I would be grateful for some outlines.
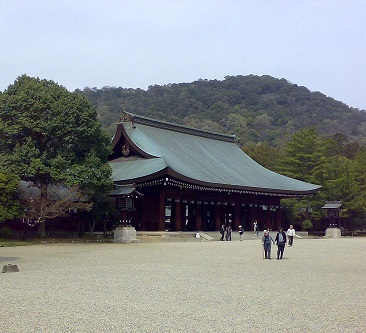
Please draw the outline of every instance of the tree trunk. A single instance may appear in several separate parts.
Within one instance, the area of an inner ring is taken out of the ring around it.
[[[84,234],[84,221],[85,220],[81,219],[79,221],[79,238],[83,238]]]
[[[28,221],[24,222],[22,223],[24,223],[23,240],[25,241],[27,240],[28,226]]]
[[[93,216],[90,216],[89,223],[90,237],[92,240],[94,231],[96,223],[96,222]]]
[[[46,236],[46,225],[45,221],[41,221],[40,223],[39,221],[39,236],[43,238],[47,237]]]
[[[40,205],[41,205],[40,209],[39,218],[40,218],[39,225],[39,233],[40,237],[45,238],[46,236],[46,221],[43,217],[42,219],[43,209],[43,201],[44,203],[47,199],[47,187],[46,185],[44,186],[39,187],[41,195]]]

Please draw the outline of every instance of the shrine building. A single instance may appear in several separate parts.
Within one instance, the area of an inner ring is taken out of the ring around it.
[[[121,223],[130,224],[138,230],[149,231],[210,231],[219,230],[221,224],[231,225],[235,231],[240,224],[247,230],[252,230],[253,221],[257,219],[260,229],[275,228],[281,225],[280,199],[284,198],[305,196],[314,194],[320,189],[319,185],[311,184],[284,176],[269,170],[260,165],[242,151],[235,136],[220,134],[155,120],[124,112],[117,126],[117,130],[112,142],[113,151],[109,162],[113,172],[112,177],[115,187],[110,195],[116,197],[117,206],[121,212]]]

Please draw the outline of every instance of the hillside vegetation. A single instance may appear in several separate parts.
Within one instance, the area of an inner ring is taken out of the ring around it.
[[[171,84],[164,86],[150,86],[148,90],[105,87],[101,89],[89,88],[71,93],[54,82],[22,75],[0,95],[0,149],[0,221],[25,217],[33,223],[40,223],[42,236],[46,234],[45,223],[49,219],[71,213],[70,207],[88,216],[91,230],[99,223],[106,231],[107,216],[118,216],[113,202],[104,195],[112,186],[110,167],[107,160],[110,149],[110,137],[115,133],[116,125],[123,110],[149,117],[212,131],[238,135],[244,152],[266,168],[284,175],[321,186],[321,190],[315,196],[290,198],[281,200],[282,218],[285,225],[293,224],[302,229],[324,230],[330,223],[323,208],[325,201],[341,201],[343,208],[340,212],[341,226],[354,230],[366,230],[366,111],[349,107],[341,102],[288,82],[284,79],[276,79],[269,76],[246,76],[226,77],[224,81],[210,80],[199,80],[191,83]],[[41,195],[41,201],[19,197],[17,191],[19,179],[33,182],[42,194],[50,184],[74,186],[92,198],[93,208],[90,203],[65,201],[74,205],[61,210],[62,200],[48,201]],[[111,136],[105,135],[97,116]]]
[[[249,146],[261,143],[268,143],[274,147],[282,147],[298,130],[314,126],[319,134],[329,136],[340,133],[352,141],[362,144],[366,144],[366,111],[352,108],[319,92],[311,92],[307,88],[293,84],[284,79],[279,79],[268,76],[250,76],[228,76],[223,80],[199,80],[194,82],[151,86],[146,90],[121,88],[122,87],[86,88],[78,92],[86,96],[96,108],[102,125],[113,135],[122,110],[144,116],[211,131],[237,135],[242,145]]]

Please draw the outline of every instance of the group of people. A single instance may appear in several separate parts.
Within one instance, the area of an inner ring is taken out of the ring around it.
[[[220,232],[221,236],[220,239],[222,241],[226,240],[227,241],[231,241],[232,239],[232,229],[231,225],[227,226],[224,224],[222,224],[220,228]],[[244,238],[244,230],[242,226],[240,224],[238,228],[240,240],[241,242]]]
[[[271,250],[272,244],[277,246],[277,260],[282,259],[287,241],[288,241],[288,246],[293,246],[293,241],[294,237],[302,238],[297,235],[292,224],[289,228],[286,233],[281,226],[278,231],[274,240],[270,234],[270,230],[264,230],[262,239],[263,251],[263,259],[271,259]],[[232,241],[232,229],[231,225],[226,226],[225,224],[222,224],[220,228],[221,237],[220,238],[221,241]],[[254,234],[259,237],[259,232],[258,225],[257,221],[254,221]],[[244,236],[244,229],[240,224],[239,229],[240,242],[242,241]]]
[[[220,232],[221,236],[220,240],[223,241],[225,239],[227,241],[231,241],[232,239],[232,229],[231,225],[226,226],[225,224],[222,224],[220,228]]]
[[[291,225],[285,234],[282,227],[280,227],[274,240],[270,234],[269,235],[269,230],[265,230],[262,239],[263,251],[264,259],[271,259],[271,245],[277,245],[277,260],[282,260],[285,246],[288,239],[288,246],[293,246],[293,239],[295,236],[301,238],[300,236],[296,235],[295,228],[294,230],[293,225]]]
[[[295,230],[291,224],[286,233],[284,232],[282,228],[279,229],[274,240],[269,234],[270,228],[264,231],[262,239],[262,244],[264,247],[264,255],[265,259],[270,259],[271,248],[271,244],[277,244],[278,248],[277,255],[277,259],[282,259],[285,245],[288,240],[288,245],[292,247],[294,237],[302,238],[296,234]],[[231,225],[222,224],[220,228],[220,233],[221,235],[220,240],[232,241],[232,229]],[[253,224],[254,234],[255,236],[259,236],[259,228],[256,219]],[[244,229],[240,224],[238,229],[240,240],[241,242],[244,238]]]

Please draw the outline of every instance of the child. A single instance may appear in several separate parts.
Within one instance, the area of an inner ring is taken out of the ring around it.
[[[243,239],[243,236],[244,230],[242,226],[240,224],[239,227],[239,231],[240,241],[244,240]]]

